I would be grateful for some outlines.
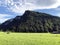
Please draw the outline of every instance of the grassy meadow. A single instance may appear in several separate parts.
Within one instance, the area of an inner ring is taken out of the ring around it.
[[[0,45],[60,45],[60,34],[55,34],[43,33],[11,33],[7,34],[6,32],[0,32]]]

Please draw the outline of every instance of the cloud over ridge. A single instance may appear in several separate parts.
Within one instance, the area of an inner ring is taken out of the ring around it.
[[[9,10],[16,13],[22,13],[26,10],[30,10],[39,9],[44,9],[57,8],[59,5],[60,7],[60,1],[58,0],[7,0],[3,1],[5,0],[0,0],[0,6],[4,6]]]

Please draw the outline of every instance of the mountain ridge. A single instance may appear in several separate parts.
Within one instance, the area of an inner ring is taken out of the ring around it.
[[[60,33],[60,26],[59,28],[60,24],[60,17],[50,15],[50,14],[43,13],[39,12],[36,12],[28,10],[26,11],[25,12],[22,16],[18,16],[13,19],[9,20],[5,22],[0,25],[0,29],[3,31],[7,31],[8,29],[8,31],[19,32],[56,32]],[[7,25],[4,25],[5,24]]]

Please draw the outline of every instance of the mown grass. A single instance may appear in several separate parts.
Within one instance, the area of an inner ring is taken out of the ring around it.
[[[0,45],[60,45],[60,34],[55,34],[43,33],[12,33],[8,34],[5,32],[0,32]]]

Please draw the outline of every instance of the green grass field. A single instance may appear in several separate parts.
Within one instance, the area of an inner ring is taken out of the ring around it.
[[[0,45],[60,45],[60,34],[55,34],[43,33],[12,33],[8,34],[5,32],[0,32]]]

